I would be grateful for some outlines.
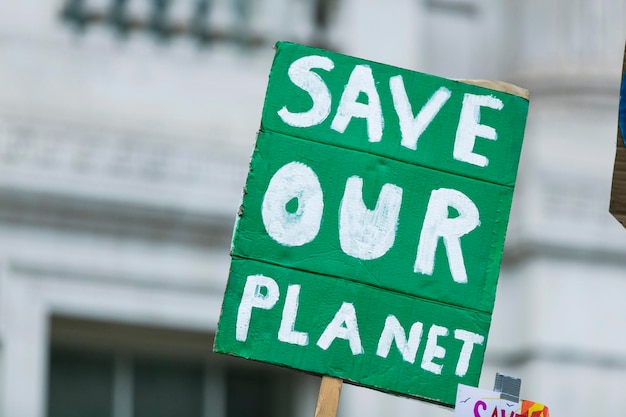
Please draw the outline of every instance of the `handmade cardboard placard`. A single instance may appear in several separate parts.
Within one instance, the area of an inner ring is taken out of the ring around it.
[[[478,384],[489,328],[529,100],[519,96],[290,43],[278,43],[268,85],[261,124],[233,240],[231,268],[214,347],[215,351],[343,379],[380,390],[454,406],[457,384]]]
[[[626,142],[625,138],[626,128],[626,84],[625,80],[626,76],[626,48],[625,48],[623,64],[622,79],[620,91],[616,151],[609,210],[612,215],[626,228]]]

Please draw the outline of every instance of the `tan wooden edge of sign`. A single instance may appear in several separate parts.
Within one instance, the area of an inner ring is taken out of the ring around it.
[[[475,80],[459,79],[458,81],[468,84],[474,85],[518,96],[527,100],[530,98],[530,94],[529,90],[516,86],[516,85],[500,81],[484,80]]]

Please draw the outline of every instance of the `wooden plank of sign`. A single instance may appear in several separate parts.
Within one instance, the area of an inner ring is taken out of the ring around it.
[[[457,386],[461,383],[477,385],[482,367],[491,314],[417,298],[349,280],[311,273],[247,259],[233,258],[222,310],[233,313],[222,315],[216,337],[215,352],[234,353],[238,356],[319,374],[332,376],[380,390],[421,398],[439,404],[454,404]]]
[[[240,258],[257,260],[300,270],[348,279],[422,298],[486,312],[492,312],[506,227],[513,194],[512,188],[488,182],[479,181],[348,149],[330,147],[324,144],[269,132],[261,132],[258,137],[244,202],[242,206],[244,214],[239,221],[232,254]],[[276,172],[292,161],[307,165],[318,178],[323,194],[324,211],[317,236],[306,245],[284,248],[266,232],[262,209],[270,182]],[[395,242],[385,255],[366,261],[345,253],[340,244],[339,227],[344,222],[340,210],[349,178],[355,176],[363,178],[364,194],[371,207],[375,206],[381,188],[385,183],[397,185],[403,191]],[[454,281],[444,245],[438,246],[433,274],[425,277],[416,275],[414,267],[421,238],[421,233],[433,190],[442,188],[460,190],[475,204],[480,214],[480,227],[463,237],[462,248],[468,282],[460,285]]]
[[[314,416],[317,417],[335,417],[337,413],[340,395],[343,384],[343,380],[327,376],[322,377],[318,399]]]
[[[616,152],[612,182],[612,186],[609,209],[610,213],[626,228],[626,146],[623,137],[621,122],[622,114],[620,114],[618,120]],[[622,105],[622,101],[626,99],[624,96],[624,76],[626,72],[626,46],[625,48],[622,72],[622,84],[620,98],[620,106]]]
[[[474,80],[462,79],[458,80],[465,83],[482,87],[497,91],[503,92],[515,95],[525,99],[529,101],[530,95],[529,90],[523,88],[512,84],[500,81],[486,80]]]
[[[495,90],[485,90],[481,85],[446,79],[294,44],[280,43],[270,75],[260,129],[338,147],[347,148],[483,181],[514,187],[528,107],[528,100],[520,96],[502,91],[504,82]],[[498,140],[478,140],[472,151],[485,156],[489,161],[468,162],[458,155],[460,148],[455,145],[460,121],[480,108],[480,124],[493,128]],[[304,74],[304,80],[296,80],[298,84],[312,82],[312,86],[322,83],[321,95],[313,102],[310,94],[290,80],[289,71],[293,74]],[[312,120],[300,120],[301,115],[314,115]],[[486,103],[473,102],[471,97],[481,97]],[[367,105],[358,101],[364,97],[373,104]],[[419,113],[422,117],[418,121],[414,119]],[[339,108],[339,102],[345,101],[345,105]],[[349,100],[355,101],[353,110]],[[457,157],[452,156],[456,147]],[[364,87],[356,86],[363,81]]]

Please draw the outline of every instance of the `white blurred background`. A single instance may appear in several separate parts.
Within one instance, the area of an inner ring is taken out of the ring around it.
[[[275,40],[292,40],[411,69],[453,78],[499,79],[531,90],[530,113],[481,386],[491,388],[497,371],[522,378],[522,397],[547,404],[553,416],[624,416],[626,400],[626,230],[607,213],[616,138],[619,87],[626,27],[626,0],[20,0],[0,3],[0,417],[312,417],[320,378],[210,353],[228,270],[231,231],[256,134]],[[345,385],[338,412],[340,417],[453,416],[451,410]]]

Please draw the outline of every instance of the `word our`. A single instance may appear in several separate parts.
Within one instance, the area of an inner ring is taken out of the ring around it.
[[[314,240],[320,230],[324,205],[323,191],[317,175],[308,165],[294,161],[283,166],[272,176],[262,202],[262,219],[266,230],[270,237],[280,244],[288,247],[301,246]],[[338,232],[341,249],[348,255],[363,260],[375,259],[383,256],[394,245],[403,193],[402,188],[388,183],[383,185],[374,209],[368,209],[363,202],[363,178],[352,176],[347,180],[343,197],[340,205]],[[429,275],[433,273],[438,242],[443,239],[453,280],[458,283],[467,283],[468,279],[464,263],[460,239],[480,225],[479,212],[475,204],[462,192],[447,187],[431,191],[421,232],[413,272]],[[459,216],[449,217],[449,208],[455,209]],[[297,202],[297,209],[289,211],[289,203]]]

